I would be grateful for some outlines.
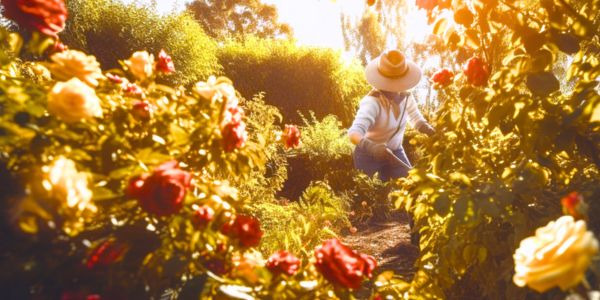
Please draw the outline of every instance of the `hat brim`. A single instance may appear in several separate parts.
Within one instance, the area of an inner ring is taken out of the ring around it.
[[[379,90],[394,92],[404,91],[415,87],[419,82],[422,76],[422,71],[414,62],[410,61],[406,62],[409,68],[407,73],[401,77],[395,78],[384,77],[378,70],[378,66],[380,57],[377,57],[368,64],[365,71],[367,82],[375,88]]]

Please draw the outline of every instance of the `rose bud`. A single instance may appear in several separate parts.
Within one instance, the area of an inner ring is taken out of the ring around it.
[[[195,211],[194,216],[194,224],[199,228],[203,228],[206,226],[213,220],[215,212],[214,211],[211,207],[205,205],[200,207]]]
[[[175,72],[175,67],[171,57],[166,53],[163,48],[163,50],[161,50],[158,56],[158,60],[156,66],[157,70],[165,74],[170,74],[174,72]]]
[[[48,36],[55,37],[65,28],[68,13],[64,0],[1,0],[0,2],[4,7],[4,16],[14,21],[22,28],[38,31]]]
[[[452,83],[454,75],[453,72],[447,69],[443,69],[433,74],[433,75],[431,79],[436,85],[443,86],[447,86]]]
[[[131,112],[135,119],[142,121],[147,121],[151,119],[152,113],[152,107],[148,102],[142,101],[135,101],[132,108]]]
[[[358,289],[360,286],[364,277],[371,278],[372,273],[376,266],[376,261],[372,256],[357,253],[346,246],[336,239],[330,239],[315,249],[315,255],[316,261],[315,265],[318,271],[328,280],[335,285],[352,289]]]
[[[285,125],[285,128],[283,132],[282,137],[283,142],[286,149],[295,148],[299,146],[300,144],[300,140],[301,134],[298,128],[294,125]]]
[[[562,198],[561,202],[564,213],[572,216],[576,219],[585,219],[587,215],[588,208],[588,204],[584,200],[582,196],[577,192],[573,192],[568,195]]]
[[[258,220],[250,216],[238,215],[231,221],[223,225],[221,232],[226,235],[230,237],[239,239],[240,245],[244,247],[252,247],[256,246],[260,243],[263,233],[260,228],[260,224]]]
[[[281,250],[273,254],[269,257],[267,261],[266,266],[273,274],[279,274],[284,273],[291,276],[295,274],[299,270],[301,263],[299,259],[285,250]]]
[[[469,59],[464,70],[466,76],[469,83],[475,86],[486,86],[489,76],[489,71],[488,67],[484,61],[478,57],[473,57]]]
[[[127,189],[128,196],[137,199],[140,205],[146,212],[159,216],[167,216],[178,212],[182,209],[187,191],[190,187],[192,178],[191,174],[178,168],[176,161],[170,161],[162,164],[156,168],[152,174],[145,174],[139,177],[132,179]]]
[[[125,254],[129,249],[129,248],[126,244],[117,242],[114,240],[110,239],[101,243],[99,246],[92,250],[92,251],[88,257],[86,264],[87,268],[92,269],[98,267],[105,267],[110,265],[122,259]]]

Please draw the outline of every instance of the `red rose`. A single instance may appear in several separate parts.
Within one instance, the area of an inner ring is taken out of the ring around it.
[[[236,149],[243,147],[248,137],[246,132],[245,123],[241,122],[237,124],[233,123],[229,123],[224,126],[221,131],[222,137],[222,141],[225,152],[231,152]]]
[[[60,297],[60,300],[100,300],[102,299],[100,295],[96,294],[90,294],[86,295],[85,293],[81,292],[63,292]]]
[[[239,215],[235,217],[235,219],[223,225],[221,232],[226,235],[230,237],[239,239],[241,245],[245,247],[253,247],[258,245],[263,234],[262,230],[261,232],[259,221],[254,218],[249,216]]]
[[[157,70],[165,74],[170,74],[174,72],[175,72],[175,67],[171,57],[163,50],[161,50],[158,56],[158,60],[156,66]]]
[[[193,220],[197,227],[202,228],[204,227],[213,220],[215,212],[214,211],[211,207],[205,205],[201,207],[200,207],[195,211]]]
[[[159,216],[167,216],[178,212],[182,209],[187,190],[190,186],[191,182],[191,174],[178,168],[177,161],[170,161],[164,163],[157,167],[151,175],[146,174],[131,180],[127,190],[129,196],[137,199],[144,210],[152,214]]]
[[[473,57],[468,60],[467,64],[464,70],[464,72],[467,77],[469,83],[475,86],[485,86],[487,83],[489,75],[489,71],[488,67],[484,61],[478,57]]]
[[[561,203],[563,208],[564,213],[572,216],[577,219],[583,219],[587,214],[588,206],[585,202],[582,196],[577,192],[572,192],[566,196],[561,199]]]
[[[431,79],[435,84],[442,86],[446,86],[452,83],[453,77],[454,76],[453,72],[447,69],[442,69],[434,74]]]
[[[36,30],[48,36],[55,37],[64,29],[68,13],[66,7],[64,0],[0,0],[4,8],[4,16],[15,21],[19,26],[29,30]]]
[[[223,275],[227,273],[227,267],[223,261],[219,259],[214,258],[207,261],[204,264],[207,269],[215,274],[219,275]]]
[[[129,248],[126,244],[117,242],[113,240],[106,240],[93,250],[88,257],[86,264],[87,268],[92,269],[96,267],[103,266],[108,266],[122,259],[125,254]]]
[[[315,249],[316,265],[317,269],[322,273],[324,277],[334,284],[353,289],[359,288],[364,276],[371,278],[372,272],[376,266],[376,262],[373,257],[365,254],[359,254],[349,248],[336,239],[330,239]]]
[[[152,109],[151,105],[147,102],[143,101],[135,101],[132,107],[132,115],[137,119],[143,121],[147,121],[151,119],[152,113]]]
[[[285,148],[287,149],[291,148],[295,148],[299,146],[301,134],[298,128],[294,125],[285,125],[285,128],[282,135]]]
[[[301,262],[298,258],[286,251],[282,250],[272,254],[267,261],[266,266],[272,273],[276,274],[285,273],[291,276],[295,274],[300,268]]]
[[[431,11],[438,5],[438,1],[436,0],[416,0],[416,6],[422,9],[429,10],[427,11]]]

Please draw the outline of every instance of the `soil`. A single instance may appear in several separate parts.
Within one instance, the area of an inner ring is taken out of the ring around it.
[[[411,232],[409,222],[409,216],[405,213],[397,213],[388,220],[384,220],[372,221],[359,227],[359,230],[354,234],[347,235],[343,238],[343,242],[359,253],[363,253],[371,255],[377,260],[378,265],[373,278],[383,271],[392,270],[395,274],[400,276],[407,281],[411,280],[414,273],[414,263],[419,254],[419,248],[411,243]],[[369,299],[371,286],[366,286],[354,294],[359,299]]]

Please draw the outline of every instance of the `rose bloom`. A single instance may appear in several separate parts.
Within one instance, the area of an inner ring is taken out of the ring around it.
[[[223,114],[223,118],[221,122],[221,128],[224,128],[227,124],[237,125],[241,123],[244,115],[244,111],[241,107],[237,106],[233,107],[230,107],[225,110]]]
[[[129,59],[124,62],[127,67],[132,74],[137,78],[141,80],[145,80],[149,77],[151,77],[154,71],[154,65],[155,63],[154,56],[146,51],[139,51],[134,53]]]
[[[469,59],[464,70],[466,76],[469,83],[475,86],[486,86],[489,76],[489,70],[487,65],[481,58],[477,57],[473,57]]]
[[[269,257],[267,261],[266,266],[272,273],[277,274],[285,273],[291,276],[295,274],[299,269],[301,265],[301,261],[296,257],[290,253],[284,250],[280,250]]]
[[[315,253],[316,261],[315,265],[320,273],[327,279],[334,284],[340,286],[353,289],[359,289],[364,276],[371,278],[372,273],[376,266],[376,261],[372,256],[357,253],[346,246],[336,239],[330,239],[315,249]]]
[[[210,76],[206,82],[197,82],[194,87],[194,91],[204,98],[211,100],[211,102],[224,97],[226,99],[228,107],[236,107],[239,101],[235,91],[230,80],[224,77],[220,77]]]
[[[574,287],[582,280],[593,256],[598,253],[598,242],[591,231],[587,231],[585,221],[575,221],[572,216],[563,216],[555,221],[551,221],[547,225],[536,230],[535,235],[522,240],[514,255],[515,267],[515,273],[513,280],[516,285],[522,287],[526,285],[539,292],[543,292],[557,286],[564,290]]]
[[[156,66],[157,70],[163,73],[168,74],[175,72],[175,67],[171,57],[163,50],[161,50],[158,56],[158,60]]]
[[[92,87],[98,86],[98,80],[104,77],[99,64],[94,56],[89,56],[82,52],[75,50],[65,50],[65,51],[53,54],[50,59],[51,59],[52,63],[48,65],[49,69],[57,80],[61,81],[65,81],[70,79],[76,77],[87,84]]]
[[[127,195],[137,199],[143,209],[149,213],[159,216],[167,216],[178,212],[182,209],[187,191],[191,184],[191,174],[183,170],[179,169],[177,161],[168,161],[155,168],[151,175],[146,174],[131,180],[127,190]]]
[[[433,74],[433,75],[431,79],[434,83],[439,85],[442,86],[447,86],[452,83],[453,77],[454,76],[453,72],[447,69],[443,69]]]
[[[96,207],[92,202],[92,193],[88,186],[88,181],[87,174],[77,171],[75,164],[75,162],[63,156],[59,156],[48,169],[48,182],[50,183],[51,191],[56,198],[62,201],[66,202],[67,206],[71,208],[76,208],[81,211],[88,210],[94,212],[98,211]]]
[[[299,146],[300,144],[300,140],[301,134],[297,126],[293,125],[285,125],[285,129],[284,129],[282,137],[284,145],[286,149],[295,148]]]
[[[129,249],[129,248],[126,244],[117,242],[114,240],[106,240],[98,246],[92,250],[87,259],[86,266],[89,270],[97,267],[108,266],[122,259],[125,254]]]
[[[70,123],[80,121],[83,119],[91,119],[95,117],[102,117],[103,113],[100,104],[100,100],[93,89],[75,77],[66,82],[60,82],[56,83],[48,95],[48,111],[65,122]]]
[[[242,122],[238,124],[230,123],[224,126],[222,130],[221,129],[223,147],[225,152],[231,152],[235,150],[244,146],[246,141],[248,137],[245,125],[246,124]]]
[[[1,0],[0,2],[4,7],[4,16],[16,22],[21,27],[30,30],[36,30],[48,36],[55,37],[64,29],[68,14],[64,0]]]
[[[151,105],[147,102],[143,101],[135,101],[132,107],[131,112],[134,118],[141,121],[148,121],[151,119],[153,110]]]
[[[222,233],[232,238],[236,238],[240,240],[240,245],[244,247],[253,247],[258,245],[263,235],[263,233],[260,228],[260,224],[258,220],[250,216],[241,215],[237,215],[231,222],[225,223],[221,229]]]

